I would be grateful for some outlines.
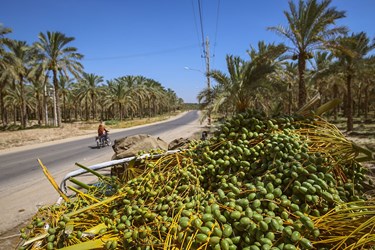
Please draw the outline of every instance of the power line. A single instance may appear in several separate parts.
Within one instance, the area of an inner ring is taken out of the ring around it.
[[[191,1],[192,5],[193,13],[194,17],[194,21],[196,33],[199,44],[203,44],[203,41],[200,41],[199,36],[198,26],[197,23],[196,18],[197,20],[196,15],[194,4],[194,0]]]
[[[199,13],[200,19],[201,32],[202,40],[202,44],[204,55],[205,53],[205,49],[204,45],[205,37],[204,39],[205,35],[204,37],[203,22],[202,13],[201,6],[201,2],[202,1],[198,0]]]
[[[215,33],[214,42],[213,57],[215,57],[216,46],[217,36],[218,30],[219,16],[220,4],[220,0],[218,0],[217,13],[216,18],[217,16],[216,21]]]
[[[108,57],[104,57],[88,58],[82,60],[86,61],[90,61],[107,60],[125,59],[130,58],[141,57],[153,55],[163,54],[190,49],[200,47],[200,45],[195,44],[193,45],[189,45],[175,48],[158,51],[141,53],[129,55],[116,56]]]

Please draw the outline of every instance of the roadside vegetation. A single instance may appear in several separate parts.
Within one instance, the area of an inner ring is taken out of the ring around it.
[[[198,97],[207,114],[221,114],[225,116],[230,116],[250,108],[263,111],[268,114],[293,114],[309,102],[315,99],[315,107],[332,100],[337,100],[337,105],[332,111],[327,113],[326,118],[332,121],[336,121],[342,117],[346,119],[345,131],[350,131],[354,130],[354,122],[359,121],[363,124],[373,123],[375,116],[375,85],[374,81],[375,67],[375,58],[372,53],[375,46],[374,39],[364,32],[352,33],[345,27],[336,25],[337,21],[345,18],[346,12],[338,10],[331,6],[331,1],[302,0],[289,2],[290,9],[285,11],[285,24],[268,28],[278,34],[284,39],[285,44],[268,44],[261,40],[257,46],[252,46],[247,50],[248,58],[228,54],[226,59],[227,71],[213,70],[208,74],[217,82],[212,88],[202,90]]]
[[[346,131],[352,131],[354,127],[354,120],[359,118],[366,123],[373,121],[375,114],[375,86],[373,77],[374,73],[374,58],[372,51],[375,45],[374,39],[364,32],[350,32],[347,27],[335,25],[340,20],[345,20],[346,12],[333,7],[330,0],[318,1],[314,0],[304,1],[290,1],[288,10],[284,11],[286,19],[283,25],[269,27],[268,31],[278,33],[285,43],[268,43],[261,41],[247,50],[248,58],[227,54],[227,72],[214,69],[207,74],[215,81],[211,89],[203,89],[198,96],[199,103],[206,114],[215,114],[232,115],[250,108],[264,111],[268,114],[284,113],[293,114],[315,96],[318,105],[334,99],[341,101],[327,119],[336,120],[340,117],[346,117]],[[127,75],[104,81],[102,76],[89,72],[85,72],[81,60],[84,56],[71,43],[76,39],[59,32],[41,32],[33,44],[7,38],[12,31],[9,27],[0,26],[0,105],[1,123],[3,128],[18,124],[21,129],[31,126],[30,121],[37,121],[38,126],[51,126],[60,127],[63,122],[99,120],[120,120],[156,116],[182,108],[183,100],[171,89],[166,89],[161,83],[143,76]]]
[[[177,97],[176,93],[171,89],[166,89],[161,83],[143,76],[125,75],[104,82],[103,77],[92,73],[85,72],[80,60],[84,57],[71,44],[74,38],[59,32],[52,32],[40,33],[37,41],[31,45],[23,41],[14,40],[7,37],[11,29],[0,25],[0,103],[1,123],[3,128],[16,127],[24,129],[34,124],[30,121],[35,121],[40,126],[62,127],[62,122],[110,120],[118,120],[151,117],[169,113],[182,108],[183,100]]]

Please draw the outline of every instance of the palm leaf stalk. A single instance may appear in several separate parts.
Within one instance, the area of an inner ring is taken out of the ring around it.
[[[310,152],[320,152],[332,157],[338,157],[340,162],[344,161],[349,162],[355,160],[362,159],[362,161],[369,161],[374,160],[373,154],[370,150],[366,149],[347,139],[339,129],[335,125],[330,123],[318,116],[315,116],[314,122],[310,123],[306,123],[302,122],[298,124],[304,128],[297,129],[296,132],[301,136],[306,137],[310,148]]]
[[[43,172],[52,185],[62,198],[67,202],[69,201],[69,199],[62,190],[61,190],[56,182],[52,176],[49,172],[45,165],[44,165],[40,159],[38,159],[39,164],[43,170]]]
[[[316,228],[319,228],[320,232],[319,240],[312,243],[318,247],[322,244],[332,244],[332,249],[362,249],[375,246],[375,199],[366,201],[358,201],[342,204],[336,207],[321,217],[313,218]]]

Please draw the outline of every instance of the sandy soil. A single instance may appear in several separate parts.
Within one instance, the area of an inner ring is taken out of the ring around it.
[[[19,241],[19,229],[26,225],[27,221],[35,214],[40,206],[51,204],[57,201],[58,195],[43,175],[44,179],[38,178],[39,179],[29,178],[32,180],[21,180],[10,190],[5,190],[10,194],[2,198],[0,202],[5,208],[0,217],[0,249],[14,249]],[[16,151],[24,150],[33,147],[56,144],[65,141],[85,137],[94,137],[97,124],[91,129],[83,129],[79,126],[66,125],[62,128],[36,129],[23,131],[5,132],[0,133],[0,155]],[[170,131],[167,133],[157,135],[162,139],[168,143],[177,138],[184,137],[199,138],[200,133],[205,127],[197,121],[183,126],[178,129]],[[107,161],[110,156],[103,158],[89,159],[81,163],[88,166],[102,162]],[[58,173],[54,173],[54,179],[61,180],[65,175],[67,168],[64,172]],[[181,114],[169,119],[174,119],[182,115]],[[111,129],[113,133],[120,129]],[[74,165],[70,171],[75,170]]]

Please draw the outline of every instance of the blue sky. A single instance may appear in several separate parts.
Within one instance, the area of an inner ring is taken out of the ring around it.
[[[84,55],[83,63],[85,72],[99,75],[108,80],[127,75],[141,75],[156,80],[167,88],[171,88],[186,102],[197,102],[196,95],[206,86],[205,67],[202,50],[202,34],[199,16],[198,0],[109,0],[105,1],[93,0],[66,0],[62,1],[40,0],[8,0],[1,3],[0,23],[14,30],[8,37],[26,41],[30,44],[37,41],[39,32],[58,31],[75,38],[71,45],[77,48],[80,53]],[[285,42],[282,38],[267,30],[266,27],[287,24],[283,12],[288,9],[288,0],[201,0],[203,37],[210,40],[211,68],[226,72],[225,58],[228,53],[248,59],[246,52],[251,46],[257,47],[258,41],[263,40],[267,42]],[[366,31],[371,38],[375,36],[374,0],[332,0],[332,6],[336,6],[338,10],[345,10],[347,17],[338,23],[346,26],[353,32]],[[185,67],[192,69],[187,71]]]

